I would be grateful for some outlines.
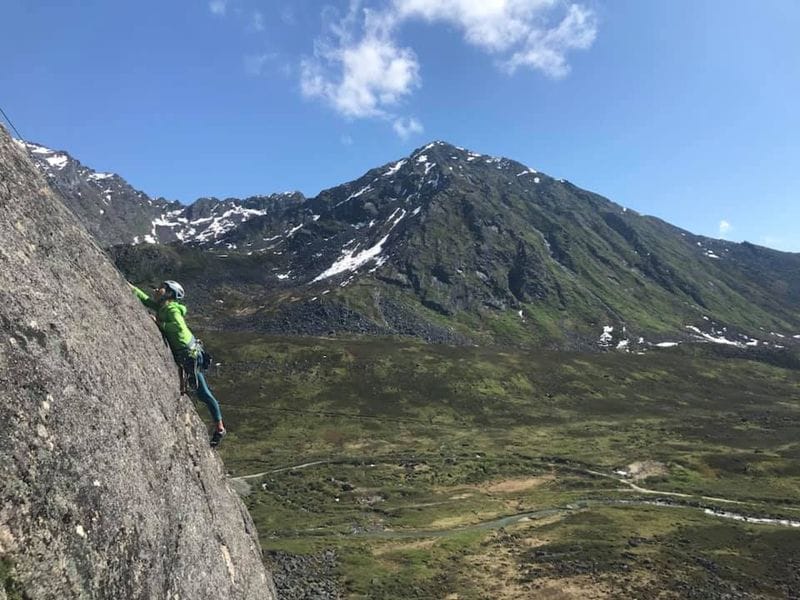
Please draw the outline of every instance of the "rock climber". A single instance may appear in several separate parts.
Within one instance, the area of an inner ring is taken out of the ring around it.
[[[194,392],[207,406],[215,423],[215,429],[210,441],[212,447],[217,447],[226,433],[219,404],[209,388],[203,372],[207,356],[200,343],[194,336],[183,319],[188,309],[181,302],[185,296],[184,288],[177,281],[165,280],[155,290],[152,298],[144,291],[129,283],[135,294],[144,305],[156,313],[153,318],[167,343],[179,368],[182,393]]]

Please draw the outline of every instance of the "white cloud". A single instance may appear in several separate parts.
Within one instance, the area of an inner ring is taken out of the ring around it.
[[[227,8],[228,0],[210,0],[208,4],[209,9],[213,14],[218,15],[225,15]]]
[[[349,135],[345,134],[340,137],[340,142],[345,146],[352,146],[354,142],[353,138]]]
[[[301,91],[308,97],[320,97],[325,99],[341,114],[348,117],[373,117],[386,116],[388,109],[395,106],[420,83],[418,62],[412,50],[398,47],[392,40],[371,35],[351,44],[318,52],[322,62],[318,58],[304,60],[301,64]],[[341,70],[341,75],[331,75],[328,65],[336,65]]]
[[[520,67],[530,67],[555,78],[564,77],[569,71],[566,54],[571,49],[587,49],[595,40],[597,29],[596,17],[592,11],[577,4],[569,5],[565,16],[557,25],[548,27],[547,16],[564,4],[558,0],[439,0],[435,3],[424,0],[394,0],[395,9],[401,19],[419,17],[429,22],[441,21],[452,25],[462,30],[467,42],[495,55],[506,55],[500,62],[511,74]]]
[[[719,224],[719,233],[722,237],[723,236],[729,232],[732,228],[731,224],[726,220],[721,220]]]
[[[348,12],[342,17],[329,9],[322,12],[328,22],[328,39],[316,41],[314,56],[301,61],[300,85],[305,97],[323,99],[342,115],[351,118],[378,117],[388,120],[401,137],[421,131],[422,127],[416,119],[399,116],[393,111],[421,85],[419,60],[411,48],[400,46],[396,40],[399,29],[406,21],[417,20],[450,25],[462,33],[466,42],[494,56],[498,65],[510,74],[525,67],[537,70],[553,78],[565,77],[570,70],[566,54],[572,50],[590,48],[596,36],[597,22],[594,12],[580,4],[569,4],[564,0],[383,0],[382,8],[363,8],[363,0],[350,0]]]
[[[441,21],[449,23],[462,29],[467,42],[493,52],[504,51],[523,41],[534,27],[534,21],[544,10],[552,8],[556,4],[556,0],[440,0],[433,2],[426,0],[394,0],[394,6],[400,19],[419,17],[430,22]]]
[[[393,128],[399,137],[405,140],[412,135],[416,134],[420,134],[424,132],[424,129],[421,123],[415,118],[411,117],[407,118],[396,118],[393,123]]]
[[[526,66],[539,70],[551,77],[558,78],[566,76],[570,69],[566,56],[567,50],[578,49],[588,49],[595,40],[597,28],[595,17],[592,12],[577,5],[572,5],[565,17],[557,27],[549,30],[531,30],[521,49],[513,54],[505,63],[506,68],[512,73],[519,67]]]

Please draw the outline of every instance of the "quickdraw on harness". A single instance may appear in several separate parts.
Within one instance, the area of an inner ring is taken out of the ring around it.
[[[182,367],[187,382],[192,382],[192,390],[197,390],[199,385],[198,378],[198,373],[206,371],[211,366],[212,358],[205,350],[202,341],[193,336],[183,351],[183,360],[179,362]]]

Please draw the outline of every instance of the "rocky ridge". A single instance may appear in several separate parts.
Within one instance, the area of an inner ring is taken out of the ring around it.
[[[27,152],[29,157],[46,179],[53,190],[99,242],[104,245],[131,243],[137,235],[142,238],[150,234],[153,221],[162,214],[180,207],[180,203],[168,201],[162,198],[154,199],[129,185],[122,177],[114,173],[98,172],[82,164],[65,151],[56,150],[34,143],[15,140],[16,144]]]
[[[255,216],[261,216],[305,200],[298,191],[237,199],[200,198],[189,206],[162,198],[152,198],[143,192],[134,188],[118,174],[96,171],[82,164],[66,151],[54,150],[40,144],[15,140],[20,147],[24,148],[38,169],[44,174],[54,191],[87,228],[101,245],[180,242],[212,247],[221,244],[220,237]]]
[[[118,273],[86,231],[52,193],[29,159],[0,127],[0,415],[0,599],[168,599],[206,597],[210,591],[222,598],[270,600],[276,597],[270,574],[263,567],[256,533],[248,513],[228,483],[219,456],[208,447],[208,435],[190,400],[179,395],[174,365],[155,328]]]
[[[254,329],[267,333],[324,334],[342,332],[375,335],[410,335],[437,342],[492,342],[532,344],[563,348],[640,351],[656,346],[698,341],[750,348],[795,345],[800,341],[800,255],[695,235],[653,217],[644,216],[605,198],[510,159],[486,155],[439,141],[422,146],[406,157],[367,171],[363,176],[307,199],[296,193],[245,199],[201,199],[187,207],[159,207],[145,235],[128,233],[128,241],[152,243],[111,249],[119,267],[141,282],[172,276],[188,282],[202,314],[212,326]],[[53,155],[41,165],[52,174],[62,159]]]

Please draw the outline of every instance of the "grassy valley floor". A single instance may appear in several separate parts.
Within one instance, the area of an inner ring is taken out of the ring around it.
[[[337,593],[346,598],[493,598],[792,598],[800,587],[800,372],[781,357],[760,355],[760,361],[720,356],[710,347],[664,349],[641,355],[620,353],[592,354],[524,351],[519,349],[436,346],[396,339],[273,338],[216,332],[202,336],[221,364],[210,376],[231,433],[220,450],[237,487],[244,496],[285,599]]]

